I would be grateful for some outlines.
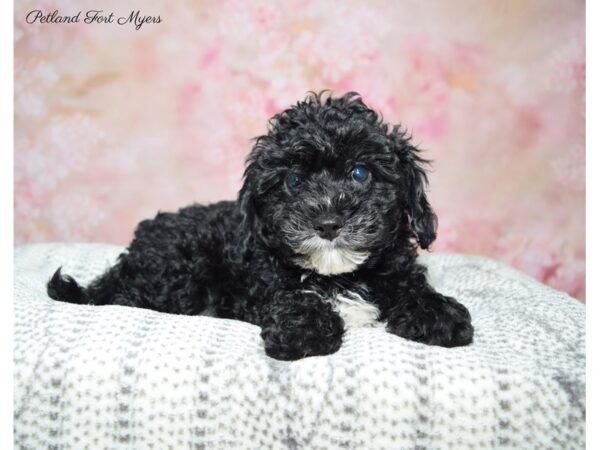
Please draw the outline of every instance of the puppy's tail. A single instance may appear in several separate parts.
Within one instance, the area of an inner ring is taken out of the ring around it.
[[[75,279],[70,276],[61,274],[61,266],[54,274],[47,284],[47,293],[52,299],[65,302],[77,304],[87,304],[89,299],[83,287],[80,286]]]

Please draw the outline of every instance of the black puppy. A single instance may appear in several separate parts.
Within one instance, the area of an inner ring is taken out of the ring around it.
[[[472,341],[473,331],[468,310],[454,299],[437,293],[426,281],[426,268],[416,263],[417,245],[426,250],[436,237],[437,220],[424,194],[427,180],[423,165],[427,163],[398,126],[390,127],[353,92],[336,99],[319,93],[310,96],[271,119],[267,135],[258,137],[250,155],[238,200],[205,206],[193,205],[174,213],[159,213],[154,219],[141,222],[128,249],[109,270],[84,289],[58,269],[48,284],[48,293],[53,299],[82,304],[135,306],[169,313],[212,316],[242,320],[261,326],[267,355],[285,360],[333,353],[340,348],[345,328],[386,321],[388,331],[409,340],[449,347],[465,345]]]

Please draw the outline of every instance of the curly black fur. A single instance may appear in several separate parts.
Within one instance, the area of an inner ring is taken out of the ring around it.
[[[140,222],[133,241],[111,269],[84,288],[58,270],[48,284],[48,295],[57,300],[98,305],[114,304],[147,308],[163,312],[192,315],[203,314],[246,321],[261,326],[267,354],[282,361],[333,353],[340,348],[344,331],[353,319],[351,314],[344,315],[344,297],[378,314],[378,320],[387,322],[387,330],[402,337],[429,344],[451,347],[470,344],[473,333],[468,310],[454,299],[438,293],[426,281],[426,269],[416,262],[417,245],[426,250],[436,237],[437,220],[425,196],[427,178],[423,166],[428,163],[399,126],[390,127],[353,92],[338,98],[316,93],[270,119],[268,133],[258,138],[250,155],[237,202],[222,202],[206,206],[192,205],[173,213],[160,213],[153,219]]]

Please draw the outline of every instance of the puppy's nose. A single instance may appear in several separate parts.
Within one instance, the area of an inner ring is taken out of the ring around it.
[[[327,214],[322,214],[315,219],[314,218],[313,224],[314,228],[317,232],[320,237],[325,239],[332,240],[339,234],[339,231],[344,224],[342,217],[336,214],[326,213]]]

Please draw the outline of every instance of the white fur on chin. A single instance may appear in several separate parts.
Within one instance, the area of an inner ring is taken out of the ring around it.
[[[369,252],[365,251],[359,251],[337,246],[334,242],[316,237],[304,241],[298,250],[304,257],[298,258],[298,262],[302,267],[313,270],[322,275],[333,275],[352,272],[369,257]]]

